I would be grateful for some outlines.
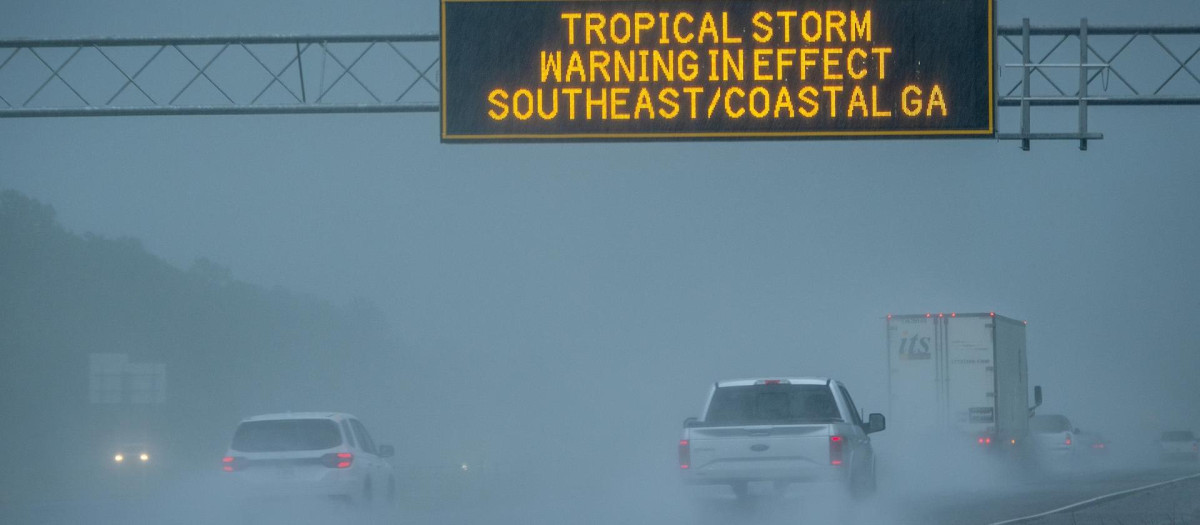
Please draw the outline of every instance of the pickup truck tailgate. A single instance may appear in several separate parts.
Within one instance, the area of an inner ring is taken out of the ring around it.
[[[830,467],[830,426],[823,424],[808,425],[788,425],[692,428],[690,434],[691,470],[695,477],[763,479],[768,478],[803,478],[820,477]]]

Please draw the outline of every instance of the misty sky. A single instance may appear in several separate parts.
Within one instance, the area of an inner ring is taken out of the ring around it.
[[[1068,413],[1085,426],[1111,428],[1114,410],[1156,434],[1160,426],[1200,427],[1200,336],[1194,327],[1200,307],[1200,107],[1093,108],[1090,126],[1106,136],[1081,153],[1072,142],[1040,142],[1024,153],[1014,143],[985,140],[815,141],[510,145],[441,145],[436,114],[0,119],[0,189],[14,189],[54,206],[68,230],[140,238],[149,250],[184,268],[202,256],[229,267],[237,279],[312,294],[342,304],[360,296],[380,305],[402,342],[398,352],[433,354],[431,376],[480,386],[489,410],[543,401],[550,417],[639,411],[673,429],[696,411],[713,379],[763,375],[830,375],[845,379],[868,412],[886,408],[884,316],[889,313],[992,311],[1028,321],[1030,378],[1047,389],[1047,410]],[[0,4],[0,37],[151,36],[226,34],[317,34],[434,32],[437,2],[52,1],[8,0]],[[999,1],[1000,23],[1069,24],[1181,24],[1200,25],[1200,3],[1193,1]],[[1071,112],[1034,113],[1035,122],[1065,130],[1075,123]],[[1001,131],[1015,132],[1013,112],[1002,112]],[[550,392],[562,392],[568,406],[546,401]]]

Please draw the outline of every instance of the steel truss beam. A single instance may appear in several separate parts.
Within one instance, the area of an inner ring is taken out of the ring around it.
[[[997,88],[997,105],[1003,107],[1020,107],[1021,128],[1019,133],[999,133],[997,138],[1020,140],[1022,149],[1029,150],[1031,140],[1059,139],[1078,140],[1080,149],[1086,151],[1088,139],[1102,139],[1102,134],[1089,132],[1087,124],[1088,106],[1200,105],[1200,26],[1090,26],[1086,18],[1077,26],[1034,27],[1024,18],[1022,26],[998,27],[997,58],[1002,82]],[[1078,129],[1064,133],[1035,133],[1031,131],[1031,109],[1035,106],[1074,106],[1078,108]],[[1010,71],[1017,72],[1017,82],[1003,82],[1004,74]],[[1076,58],[1063,58],[1072,48],[1077,51]],[[1012,60],[1006,60],[1014,51],[1019,55]]]
[[[426,112],[439,112],[440,71],[439,34],[389,35],[195,37],[185,38],[101,38],[0,40],[0,117],[187,115]],[[997,134],[1000,139],[1017,139],[1026,150],[1031,140],[1054,139],[1079,140],[1083,150],[1089,140],[1103,137],[1087,129],[1087,106],[1200,105],[1200,26],[1089,26],[1085,18],[1079,26],[1033,27],[1026,18],[1021,26],[998,27],[996,44],[997,106],[1021,108],[1021,132]],[[1065,133],[1036,133],[1031,130],[1031,107],[1074,106],[1079,108],[1079,128]]]
[[[0,40],[0,117],[187,115],[404,112],[437,112],[440,87],[438,34],[403,34],[399,35],[201,37],[180,38],[85,38],[46,40]]]

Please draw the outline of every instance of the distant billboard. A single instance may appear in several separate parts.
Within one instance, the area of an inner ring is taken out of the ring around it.
[[[441,0],[441,129],[443,141],[861,137],[994,136],[994,8],[992,0],[676,0],[654,1],[602,0]]]
[[[156,405],[166,403],[166,371],[165,364],[157,363],[130,363],[127,354],[111,353],[91,353],[89,357],[89,401],[93,404],[115,404]]]

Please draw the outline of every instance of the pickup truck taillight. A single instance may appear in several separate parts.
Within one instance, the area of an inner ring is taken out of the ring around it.
[[[843,458],[843,452],[845,439],[844,436],[836,435],[830,437],[829,449],[830,459],[830,464],[836,466],[842,464]]]
[[[1072,445],[1072,437],[1070,433],[1067,433],[1066,436],[1064,443],[1067,447],[1068,446]]]
[[[225,456],[222,460],[222,470],[226,472],[232,472],[239,469],[243,467],[242,462],[245,461],[241,458],[229,456]]]
[[[690,466],[690,444],[688,440],[680,440],[678,452],[679,456],[680,469],[688,469]]]
[[[353,462],[353,454],[348,452],[343,452],[339,453],[333,453],[325,454],[322,458],[324,465],[330,468],[335,468],[342,469],[349,468]]]

